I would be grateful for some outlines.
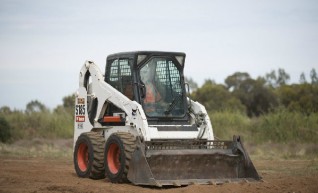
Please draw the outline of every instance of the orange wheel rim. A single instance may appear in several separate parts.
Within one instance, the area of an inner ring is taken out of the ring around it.
[[[117,174],[120,168],[120,149],[118,145],[114,143],[112,143],[109,148],[107,155],[107,159],[108,167],[111,173],[116,174]]]
[[[87,169],[89,160],[88,147],[85,143],[82,143],[81,145],[80,143],[77,154],[77,159],[78,165],[81,171],[86,171]]]

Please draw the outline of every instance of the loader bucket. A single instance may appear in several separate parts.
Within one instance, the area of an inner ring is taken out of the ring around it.
[[[193,184],[220,184],[229,182],[248,181],[255,181],[261,179],[243,146],[239,137],[234,136],[232,141],[222,141],[192,140],[154,141],[143,143],[139,142],[136,150],[133,154],[128,174],[128,178],[133,184],[140,185],[148,185],[159,186],[170,185],[177,186]]]

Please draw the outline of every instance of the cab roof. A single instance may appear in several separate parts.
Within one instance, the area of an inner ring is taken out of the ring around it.
[[[128,58],[135,58],[139,55],[156,56],[181,56],[185,57],[186,55],[185,53],[181,52],[177,52],[159,51],[132,51],[130,52],[121,52],[112,54],[107,56],[107,60],[110,60],[119,58],[123,57]]]

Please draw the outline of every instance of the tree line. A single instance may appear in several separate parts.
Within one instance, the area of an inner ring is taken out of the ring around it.
[[[51,110],[38,100],[33,100],[29,102],[26,106],[25,110],[11,110],[8,106],[4,106],[0,108],[0,142],[9,142],[21,139],[36,138],[36,137],[43,138],[69,138],[73,136],[73,117],[75,96],[73,94],[63,98],[63,104],[58,106],[52,110]]]
[[[206,80],[200,88],[197,83],[190,78],[185,78],[192,90],[191,99],[198,101],[205,106],[212,120],[218,136],[227,138],[234,133],[238,132],[247,137],[253,133],[254,138],[249,139],[253,140],[263,141],[274,140],[278,142],[287,141],[316,141],[315,133],[317,128],[318,113],[318,80],[316,70],[312,69],[310,72],[310,78],[307,80],[303,72],[301,73],[299,83],[289,84],[290,78],[289,74],[283,69],[279,69],[270,72],[261,77],[253,78],[246,72],[236,72],[226,78],[223,84],[219,84],[212,80]],[[52,110],[37,100],[30,101],[26,106],[25,110],[13,110],[6,106],[0,107],[0,142],[9,142],[21,139],[38,137],[47,138],[71,138],[73,135],[74,104],[75,96],[72,94],[62,98],[63,103]]]
[[[304,73],[301,73],[299,83],[289,84],[290,76],[284,69],[278,69],[277,71],[273,70],[269,73],[254,79],[246,72],[236,72],[225,79],[225,84],[219,84],[212,80],[206,80],[204,84],[199,88],[192,79],[188,79],[193,91],[190,96],[204,105],[209,112],[222,111],[226,110],[244,112],[250,117],[259,116],[276,110],[280,108],[285,108],[289,111],[296,111],[307,115],[318,112],[318,77],[315,69],[310,70],[310,81],[307,81]]]

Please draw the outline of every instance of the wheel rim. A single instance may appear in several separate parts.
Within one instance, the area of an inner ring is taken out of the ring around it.
[[[88,151],[88,147],[87,144],[83,143],[82,142],[79,146],[77,154],[77,160],[79,168],[82,171],[86,171],[88,167],[89,157]]]
[[[117,174],[119,170],[121,165],[120,162],[120,149],[118,145],[114,143],[112,143],[109,148],[107,155],[107,159],[108,167],[111,173],[116,174]]]

